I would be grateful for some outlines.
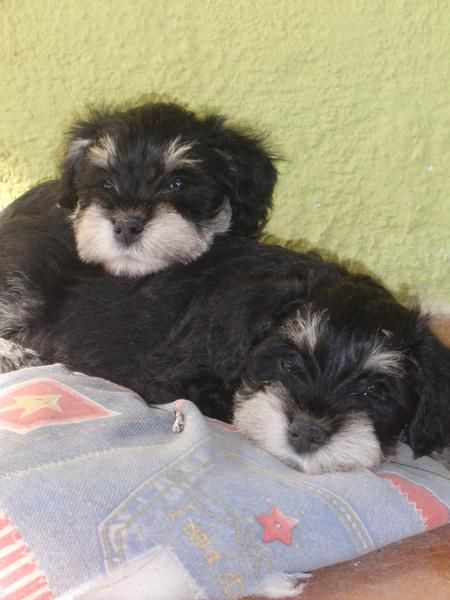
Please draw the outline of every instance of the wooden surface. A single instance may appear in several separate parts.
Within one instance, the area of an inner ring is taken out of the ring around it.
[[[445,344],[450,347],[450,317],[446,316],[437,316],[433,318],[431,324],[432,328],[436,335],[438,335]]]
[[[447,526],[398,542],[353,561],[322,569],[316,572],[300,596],[301,600],[450,600],[450,526]]]

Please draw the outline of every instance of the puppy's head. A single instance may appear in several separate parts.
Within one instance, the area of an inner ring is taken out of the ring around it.
[[[403,376],[403,362],[401,353],[391,349],[377,336],[358,339],[333,327],[326,313],[314,312],[311,308],[287,319],[278,332],[268,337],[254,348],[251,354],[243,385],[236,397],[235,422],[239,430],[286,463],[307,473],[314,473],[370,467],[380,463],[391,451],[408,419],[411,409]]]
[[[279,327],[254,346],[249,356],[242,386],[236,395],[234,419],[238,429],[265,449],[293,467],[311,473],[374,467],[388,457],[394,450],[402,432],[409,425],[409,441],[416,454],[427,454],[444,445],[449,426],[449,405],[450,364],[444,358],[445,349],[429,339],[430,333],[418,335],[420,318],[417,313],[401,307],[383,290],[370,286],[371,297],[361,291],[367,284],[356,285],[339,284],[332,287],[333,294],[316,303],[298,308],[286,318]],[[441,366],[435,361],[439,354]]]
[[[217,116],[199,117],[175,104],[153,103],[123,112],[97,112],[73,126],[63,168],[61,205],[73,211],[73,222],[78,252],[83,261],[101,265],[109,272],[116,275],[139,276],[159,271],[175,263],[188,263],[206,251],[216,235],[228,232],[248,236],[256,236],[264,225],[269,212],[276,173],[272,158],[264,149],[260,138],[225,126],[223,117]]]

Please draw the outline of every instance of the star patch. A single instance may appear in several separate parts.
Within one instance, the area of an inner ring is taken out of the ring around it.
[[[274,541],[280,541],[287,545],[292,545],[292,531],[298,524],[298,519],[285,515],[278,506],[275,506],[268,515],[260,515],[256,516],[256,520],[262,525],[264,529],[263,542],[268,543]]]
[[[18,433],[25,433],[41,427],[52,425],[60,425],[85,421],[107,417],[118,414],[93,401],[71,388],[61,383],[51,379],[35,379],[23,384],[14,385],[0,392],[0,429],[4,429]]]

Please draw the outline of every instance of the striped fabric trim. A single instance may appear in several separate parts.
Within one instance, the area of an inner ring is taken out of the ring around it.
[[[22,537],[8,518],[0,511],[0,599],[5,600],[53,600],[54,596],[50,589],[45,575],[39,568],[32,552],[24,542]]]
[[[430,530],[448,523],[450,519],[450,512],[446,505],[442,502],[429,490],[423,486],[413,482],[393,472],[384,471],[377,473],[380,477],[390,482],[397,490],[416,510],[424,525],[425,529]]]

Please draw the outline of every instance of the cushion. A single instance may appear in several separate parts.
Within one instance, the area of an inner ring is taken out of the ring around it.
[[[7,600],[59,598],[109,599],[177,598],[177,585],[188,598],[238,598],[258,590],[265,579],[280,573],[297,574],[357,557],[395,541],[448,523],[450,502],[450,472],[431,457],[414,460],[408,447],[401,446],[395,458],[375,471],[306,475],[292,470],[246,440],[229,426],[204,417],[193,404],[185,400],[160,407],[148,407],[135,393],[104,380],[72,373],[60,364],[26,369],[0,376],[0,597]]]

